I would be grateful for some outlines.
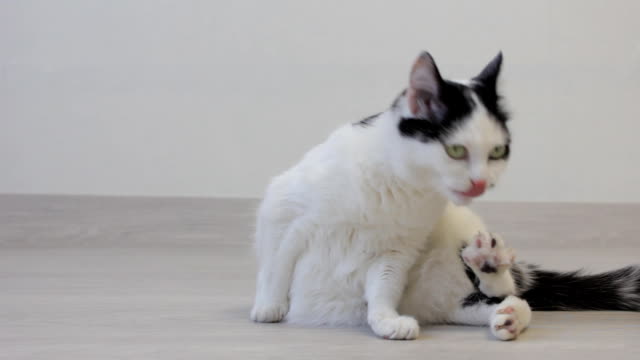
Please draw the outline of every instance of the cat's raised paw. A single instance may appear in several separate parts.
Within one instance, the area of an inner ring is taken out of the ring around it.
[[[253,308],[250,315],[251,320],[257,322],[268,323],[279,322],[283,319],[286,314],[288,310],[288,304],[260,304],[256,303]]]
[[[412,340],[417,338],[419,334],[420,328],[417,320],[409,316],[396,316],[394,317],[386,317],[370,321],[371,328],[377,335],[385,339],[398,340]]]
[[[531,318],[531,310],[527,302],[514,296],[509,296],[500,304],[492,316],[490,322],[491,331],[494,336],[501,340],[515,340],[525,328],[529,325]]]
[[[501,237],[496,234],[487,234],[479,232],[472,240],[468,246],[462,252],[462,257],[465,263],[475,271],[489,274],[496,273],[501,273],[510,268],[514,261],[515,255],[513,249],[506,247]]]

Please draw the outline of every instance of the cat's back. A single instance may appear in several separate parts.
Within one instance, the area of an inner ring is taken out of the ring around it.
[[[324,186],[334,184],[336,180],[345,179],[357,164],[359,156],[373,133],[362,131],[352,124],[347,123],[334,130],[324,141],[308,150],[297,163],[273,179],[269,187],[284,183],[291,185]]]
[[[294,210],[298,214],[315,205],[325,204],[334,198],[352,193],[353,184],[351,175],[355,168],[353,156],[367,134],[356,130],[352,124],[345,124],[334,131],[321,143],[308,150],[297,163],[279,175],[273,178],[266,189],[265,195],[261,208],[268,207],[273,211],[274,203],[280,204],[274,207],[286,210]]]

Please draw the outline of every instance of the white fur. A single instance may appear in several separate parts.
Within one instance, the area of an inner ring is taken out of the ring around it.
[[[449,322],[463,324],[489,326],[493,335],[498,339],[503,340],[514,340],[528,327],[531,320],[532,313],[528,304],[525,300],[512,296],[508,296],[499,304],[492,305],[480,304],[458,309],[451,314]]]
[[[480,102],[472,116],[446,142],[465,145],[469,151],[469,161],[453,160],[447,156],[441,143],[435,141],[426,143],[401,136],[397,128],[400,113],[407,112],[402,99],[399,109],[392,109],[378,116],[372,126],[365,128],[348,124],[335,131],[326,141],[309,151],[299,163],[272,181],[258,212],[256,246],[259,263],[256,299],[250,318],[262,322],[280,321],[285,317],[288,322],[308,324],[353,325],[368,323],[378,336],[396,339],[413,339],[419,334],[418,322],[450,321],[460,297],[473,290],[464,273],[458,254],[459,246],[479,230],[486,230],[479,219],[464,208],[456,207],[449,203],[467,204],[470,200],[454,192],[467,190],[471,179],[486,179],[489,184],[495,183],[504,166],[505,161],[487,162],[487,155],[492,148],[507,141],[505,132],[490,118]],[[398,306],[401,312],[413,317],[398,315]]]

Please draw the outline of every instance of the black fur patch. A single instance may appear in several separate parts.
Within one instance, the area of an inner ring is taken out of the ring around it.
[[[372,124],[375,120],[381,113],[377,113],[377,114],[372,115],[365,118],[357,122],[353,123],[354,126],[358,126],[367,127],[372,125]]]
[[[465,270],[465,273],[468,278],[476,289],[479,285],[479,280],[475,273],[474,273],[472,269],[463,262]]]
[[[509,117],[508,114],[501,104],[501,98],[494,87],[486,86],[479,84],[474,84],[472,88],[482,103],[483,105],[492,116],[505,130],[507,130],[506,123]]]
[[[501,98],[494,88],[477,83],[475,83],[470,87],[457,83],[444,80],[440,90],[439,100],[445,108],[433,119],[409,118],[402,118],[398,126],[400,133],[404,136],[414,138],[422,142],[441,141],[458,127],[462,125],[477,106],[470,94],[474,93],[496,122],[509,134],[507,125],[508,115],[499,102]],[[398,102],[397,98],[394,105]]]
[[[497,268],[485,262],[480,270],[481,271],[485,273],[495,273],[497,272]]]
[[[564,273],[534,269],[530,270],[534,282],[529,288],[524,290],[521,295],[529,304],[533,310],[615,310],[640,311],[640,272],[637,267],[631,266],[617,270],[593,275],[584,275],[580,271]],[[517,275],[517,271],[512,270],[512,274]]]
[[[423,142],[443,139],[466,120],[472,112],[476,106],[471,96],[471,89],[461,84],[450,82],[445,80],[441,85],[438,101],[442,104],[443,109],[437,113],[435,118],[426,119],[414,118],[404,118],[400,120],[398,127],[401,134],[406,137],[411,137]]]
[[[462,302],[462,307],[466,307],[475,305],[479,303],[483,303],[487,305],[500,304],[504,299],[504,297],[489,297],[480,291],[476,291],[465,298]]]

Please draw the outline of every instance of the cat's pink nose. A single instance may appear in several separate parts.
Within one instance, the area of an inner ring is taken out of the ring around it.
[[[468,197],[476,197],[481,195],[485,192],[486,186],[486,180],[482,179],[477,180],[471,179],[471,187],[466,191],[461,194]]]

